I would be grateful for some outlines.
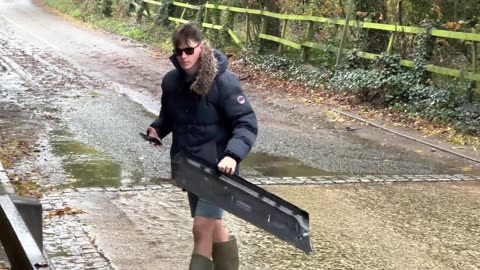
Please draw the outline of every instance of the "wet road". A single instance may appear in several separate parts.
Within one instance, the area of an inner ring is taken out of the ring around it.
[[[478,221],[480,217],[479,182],[463,182],[459,183],[410,183],[315,186],[266,186],[268,190],[293,202],[310,213],[311,238],[314,253],[308,256],[249,224],[227,214],[225,221],[230,230],[236,234],[240,242],[241,269],[300,269],[304,270],[331,269],[480,269],[480,245],[478,241],[480,234]],[[61,194],[62,203],[78,207],[88,213],[79,216],[78,224],[93,224],[87,229],[96,244],[111,261],[116,269],[187,269],[192,239],[190,232],[191,221],[188,217],[188,203],[183,192],[173,187],[164,189],[112,192],[77,192]],[[56,224],[57,219],[48,224]]]
[[[160,83],[163,74],[171,68],[165,57],[150,47],[76,25],[36,7],[26,0],[12,1],[0,0],[0,132],[3,146],[16,140],[30,142],[32,147],[22,160],[8,169],[9,174],[57,188],[74,187],[144,185],[168,182],[169,168],[168,147],[153,149],[138,136],[152,120],[159,109]],[[478,185],[418,184],[391,185],[320,187],[280,187],[271,189],[311,211],[318,252],[314,256],[306,258],[289,249],[277,251],[278,242],[234,218],[228,220],[230,226],[244,239],[243,257],[247,258],[245,269],[323,269],[478,269],[478,247],[474,241],[478,236]],[[248,177],[357,174],[401,175],[408,174],[448,174],[463,173],[462,168],[472,166],[475,173],[478,165],[428,148],[398,137],[365,127],[355,132],[345,131],[345,124],[332,121],[327,117],[325,108],[305,108],[286,101],[282,94],[256,88],[254,83],[246,83],[245,88],[258,114],[260,133],[252,155],[244,163],[244,175]],[[178,254],[184,264],[190,250],[189,220],[183,194],[179,193],[134,194],[111,197],[100,194],[72,194],[65,203],[77,208],[84,208],[87,213],[80,218],[95,227],[94,233],[100,240],[97,248],[119,269],[158,269],[155,265],[169,266]],[[162,252],[174,241],[178,235],[174,256]],[[124,226],[112,227],[111,220],[120,217],[126,222]],[[131,239],[128,245],[110,238],[118,235]],[[150,236],[164,239],[162,243],[148,240]],[[173,229],[178,230],[174,237],[166,237]],[[253,241],[259,234],[265,241]],[[115,229],[117,234],[110,234],[110,229]],[[168,137],[164,145],[171,144]]]
[[[172,67],[163,57],[143,46],[98,32],[91,31],[72,24],[33,7],[26,1],[3,1],[1,15],[3,72],[8,75],[2,77],[2,101],[20,99],[12,102],[16,106],[23,106],[41,115],[56,109],[59,113],[50,116],[59,118],[52,129],[64,131],[61,140],[66,141],[66,134],[74,141],[88,145],[94,145],[96,149],[110,157],[120,166],[126,182],[133,177],[137,181],[158,177],[169,177],[166,149],[155,151],[142,147],[138,135],[148,125],[159,110],[160,82],[163,75]],[[432,157],[418,154],[419,149],[427,153],[431,150],[401,138],[371,129],[367,131],[373,139],[362,137],[361,132],[347,132],[341,124],[327,121],[324,110],[302,112],[302,108],[287,108],[281,103],[286,101],[267,92],[260,91],[247,83],[246,89],[257,111],[261,129],[254,151],[267,154],[265,160],[271,155],[293,158],[306,165],[320,169],[325,173],[407,174],[450,173],[461,172],[459,168],[465,165],[464,161],[439,153]],[[54,140],[58,133],[48,133],[49,137]],[[262,173],[250,172],[257,175]]]

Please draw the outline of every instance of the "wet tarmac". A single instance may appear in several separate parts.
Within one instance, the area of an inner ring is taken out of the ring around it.
[[[409,183],[337,185],[329,186],[266,186],[267,190],[296,204],[310,213],[311,239],[314,250],[313,255],[307,255],[257,228],[233,216],[227,214],[225,221],[228,227],[240,240],[241,269],[392,269],[478,269],[480,265],[480,247],[478,242],[480,231],[478,224],[480,202],[477,197],[480,191],[478,182],[467,183]],[[89,232],[95,237],[96,245],[112,262],[117,269],[187,269],[192,240],[190,232],[191,220],[188,216],[188,204],[185,194],[176,188],[144,191],[70,193],[63,195],[67,204],[82,207],[88,214],[78,216],[83,224],[96,224]],[[457,202],[452,208],[452,200]]]

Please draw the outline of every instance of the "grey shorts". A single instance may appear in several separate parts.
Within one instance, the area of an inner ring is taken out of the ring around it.
[[[224,210],[216,206],[192,193],[188,192],[188,197],[191,214],[192,217],[198,216],[210,218],[215,219],[222,219],[223,213]]]

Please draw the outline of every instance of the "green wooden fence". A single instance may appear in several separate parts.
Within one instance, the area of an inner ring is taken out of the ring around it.
[[[214,29],[226,32],[237,45],[243,46],[249,43],[248,39],[251,20],[251,15],[260,16],[262,23],[261,30],[255,38],[259,40],[269,40],[280,44],[279,51],[286,46],[294,49],[301,50],[303,56],[308,57],[306,51],[314,49],[340,54],[350,53],[351,49],[340,49],[330,44],[319,43],[312,41],[312,34],[315,24],[322,24],[333,25],[337,27],[346,27],[346,20],[304,15],[297,15],[281,14],[267,11],[213,4],[207,2],[203,7],[180,2],[173,2],[174,6],[182,10],[180,18],[174,17],[169,17],[168,20],[176,23],[186,23],[190,21],[185,18],[186,10],[193,10],[198,12],[203,10],[201,25],[205,28]],[[439,74],[461,78],[473,81],[480,81],[480,74],[478,71],[478,44],[480,41],[480,35],[474,31],[471,33],[459,32],[436,29],[429,30],[425,28],[399,25],[377,23],[360,21],[348,21],[348,27],[385,31],[390,33],[390,39],[387,47],[385,51],[391,54],[396,34],[404,34],[419,35],[429,31],[432,37],[466,41],[470,42],[472,47],[471,66],[464,69],[457,69],[438,66],[430,64],[425,65],[425,69],[429,72]],[[214,10],[233,12],[238,16],[240,15],[245,16],[246,28],[247,33],[246,38],[242,40],[231,25],[221,25],[217,23],[208,22],[208,13]],[[294,41],[286,39],[286,31],[288,23],[294,21],[299,21],[309,23],[303,36],[306,37],[301,41]],[[274,36],[266,34],[266,18],[275,18],[283,21],[281,36]],[[162,6],[161,2],[150,0],[137,0],[134,5],[139,9],[147,4],[157,6]],[[373,59],[380,54],[358,51],[357,56],[367,59]],[[414,67],[416,62],[406,59],[401,59],[400,64],[407,67]],[[148,16],[152,16],[148,8],[141,10]]]

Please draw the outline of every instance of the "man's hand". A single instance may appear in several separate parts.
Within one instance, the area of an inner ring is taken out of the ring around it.
[[[234,173],[236,168],[237,164],[236,160],[228,156],[226,156],[218,163],[218,167],[219,171],[226,174],[230,174],[230,175]]]
[[[161,143],[157,143],[162,141],[161,140],[158,135],[155,129],[151,127],[149,127],[146,132],[147,134],[147,136],[152,137],[158,139],[158,142],[154,141],[149,141],[151,145],[157,147],[161,146]]]

